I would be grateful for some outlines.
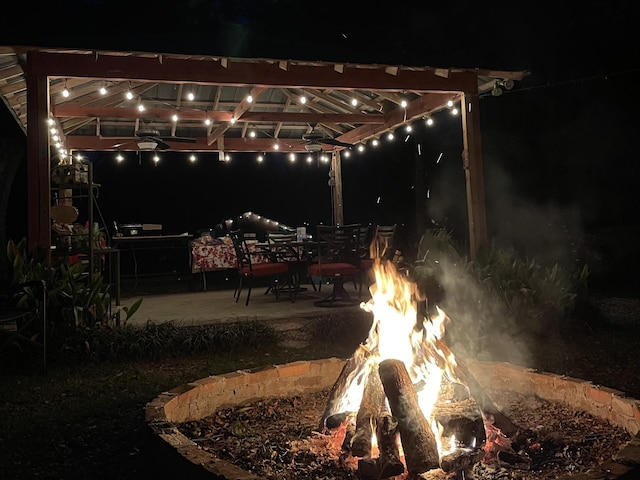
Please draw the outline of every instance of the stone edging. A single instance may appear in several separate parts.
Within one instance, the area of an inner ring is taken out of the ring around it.
[[[331,387],[339,375],[345,361],[336,357],[322,360],[303,361],[239,371],[200,379],[162,393],[145,406],[145,419],[159,447],[166,455],[179,458],[174,465],[181,473],[189,472],[192,478],[208,478],[226,480],[260,480],[261,478],[214,456],[183,435],[176,427],[177,423],[202,419],[219,409],[252,402],[259,399],[289,396],[315,392]],[[559,375],[540,372],[506,363],[474,362],[467,364],[480,383],[525,394],[533,394],[545,399],[564,403],[571,407],[610,421],[625,428],[634,438],[616,456],[599,467],[597,471],[565,477],[571,480],[613,479],[627,473],[640,463],[640,401],[625,397],[623,392],[595,385],[591,382]]]

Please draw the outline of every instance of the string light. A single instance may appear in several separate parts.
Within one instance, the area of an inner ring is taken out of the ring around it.
[[[312,155],[308,154],[310,155],[307,155],[306,159],[307,163],[312,163],[313,159]]]
[[[122,154],[118,153],[116,157],[117,164],[118,163],[120,163],[124,161],[124,158]]]
[[[451,108],[452,106],[453,108],[454,102],[452,100],[448,100],[447,105],[447,107]]]
[[[190,101],[193,101],[195,98],[195,96],[193,92],[189,92],[187,95],[187,99]]]
[[[408,134],[409,133],[412,131],[412,126],[409,124],[407,124],[405,128],[405,130]]]
[[[256,133],[255,130],[251,130],[249,133],[249,137],[251,138],[255,138],[256,137]]]
[[[177,114],[174,113],[172,117],[172,121],[175,122],[177,122],[179,118]]]
[[[195,163],[197,160],[197,158],[195,154],[191,154],[189,158],[189,159],[191,163]]]
[[[63,97],[68,98],[70,95],[70,93],[67,87],[66,79],[64,83],[64,88],[62,92]]]
[[[204,122],[205,124],[205,125],[209,126],[211,124],[211,120],[208,118],[206,118]]]
[[[248,103],[252,103],[253,101],[253,99],[252,95],[248,95],[246,98],[246,100]]]
[[[292,163],[296,161],[296,157],[295,153],[291,152],[289,155],[289,159]]]
[[[390,141],[394,140],[395,137],[393,132],[389,132],[387,135],[387,140]]]
[[[371,142],[371,144],[375,147],[377,147],[379,144],[379,142],[377,138],[373,138]]]
[[[262,163],[264,160],[264,156],[260,154],[258,154],[257,158],[257,162],[260,163]]]
[[[157,155],[159,154],[154,154],[153,159],[153,160],[156,165],[159,163],[160,159],[161,158]]]
[[[107,94],[107,89],[105,85],[104,84],[100,86],[99,93],[104,96],[105,95]]]
[[[125,96],[127,100],[131,100],[134,98],[134,94],[131,89],[131,85],[129,82],[129,86],[128,89],[125,94]]]
[[[358,101],[355,97],[351,99],[351,104],[354,108],[355,107],[358,105]]]
[[[430,127],[433,126],[434,122],[434,121],[430,116],[428,117],[427,117],[425,121],[426,125]]]

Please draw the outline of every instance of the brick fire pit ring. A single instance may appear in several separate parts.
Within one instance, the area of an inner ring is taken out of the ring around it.
[[[249,403],[261,399],[292,396],[318,392],[331,387],[339,376],[345,361],[336,357],[322,360],[303,361],[239,371],[203,378],[162,393],[145,406],[145,420],[152,434],[153,457],[162,461],[162,471],[167,474],[173,471],[194,478],[226,480],[259,480],[263,478],[246,471],[205,451],[179,431],[176,425],[183,422],[200,420],[213,414],[216,410]],[[628,478],[640,478],[640,473],[636,467],[640,462],[640,401],[625,396],[623,392],[596,385],[588,381],[533,370],[505,363],[467,361],[468,365],[482,384],[527,395],[535,395],[546,400],[563,403],[576,410],[583,411],[606,420],[625,429],[633,438],[615,457],[603,463],[596,472],[566,476],[567,480],[586,480]]]

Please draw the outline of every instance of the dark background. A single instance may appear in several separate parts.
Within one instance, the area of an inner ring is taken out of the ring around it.
[[[588,262],[595,272],[606,272],[626,285],[637,284],[639,221],[637,210],[639,107],[637,90],[640,79],[640,40],[637,27],[639,8],[633,1],[537,2],[399,2],[364,5],[360,2],[250,1],[205,1],[171,2],[86,0],[34,7],[28,2],[8,6],[9,18],[21,18],[26,28],[1,31],[0,44],[95,48],[368,63],[527,70],[532,73],[500,97],[483,96],[480,106],[489,234],[497,243],[510,244],[540,259],[573,263]],[[165,153],[157,167],[147,157],[131,154],[125,163],[116,164],[112,153],[91,155],[100,189],[98,204],[108,227],[113,221],[162,223],[165,233],[192,233],[249,210],[293,226],[331,221],[331,193],[327,183],[328,166],[298,161],[294,166],[284,157],[271,156],[259,166],[252,155],[235,155],[231,163],[218,163],[217,154],[199,155],[198,163],[190,164],[184,155]],[[434,225],[446,226],[464,246],[467,239],[466,206],[460,121],[442,112],[430,130],[420,124],[407,142],[400,133],[393,143],[343,161],[345,222],[401,223],[407,248],[412,249],[424,228]],[[15,239],[26,233],[26,181],[23,167],[12,190],[8,233]],[[4,119],[1,136],[26,144],[23,134]],[[47,18],[47,24],[36,29],[34,17]]]

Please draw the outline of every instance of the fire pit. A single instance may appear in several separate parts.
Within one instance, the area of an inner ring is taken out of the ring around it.
[[[379,479],[390,478],[473,478],[483,464],[496,463],[513,467],[515,478],[545,478],[524,475],[535,456],[547,448],[532,425],[521,425],[493,398],[494,392],[507,392],[560,404],[599,420],[601,425],[612,424],[618,427],[608,431],[623,448],[606,458],[589,459],[590,476],[569,478],[614,478],[629,471],[640,457],[638,439],[628,440],[640,430],[640,410],[637,400],[625,398],[623,393],[594,385],[586,381],[537,372],[503,363],[475,362],[456,358],[443,339],[447,317],[439,308],[425,316],[418,313],[419,292],[389,264],[375,262],[376,283],[371,287],[372,299],[362,307],[374,315],[368,339],[345,361],[335,359],[296,363],[240,372],[203,379],[162,394],[148,405],[146,411],[147,422],[162,443],[175,451],[192,466],[197,465],[212,478],[238,479],[261,478],[204,450],[182,433],[178,424],[200,420],[230,407],[276,398],[291,398],[325,391],[326,401],[317,421],[316,434],[328,439],[326,449],[337,449],[336,460],[345,468],[343,478]]]

